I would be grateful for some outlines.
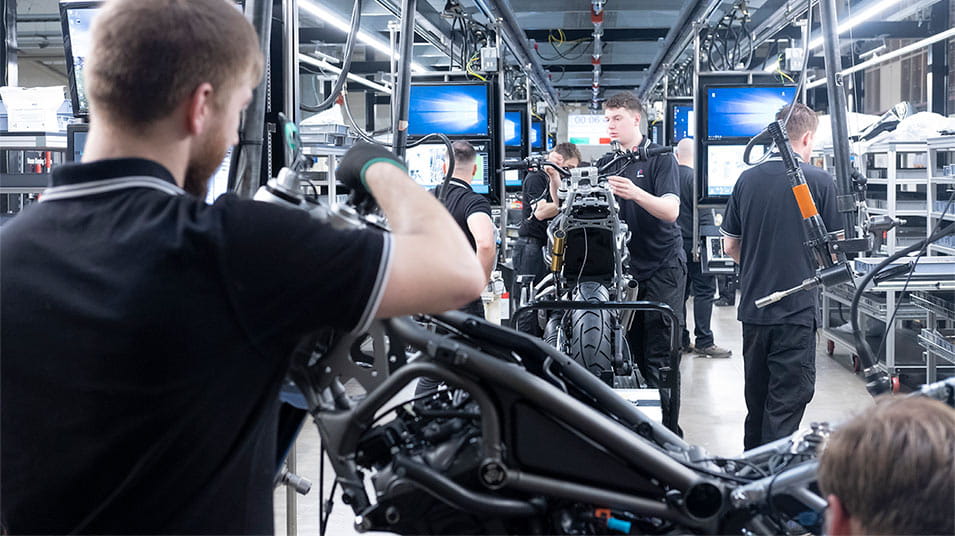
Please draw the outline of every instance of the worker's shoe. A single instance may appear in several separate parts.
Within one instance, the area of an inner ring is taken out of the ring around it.
[[[732,356],[732,351],[718,346],[714,344],[701,348],[697,347],[694,352],[701,357],[718,358],[728,358]]]

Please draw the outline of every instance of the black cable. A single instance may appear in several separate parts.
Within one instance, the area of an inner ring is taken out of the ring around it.
[[[354,0],[354,4],[351,16],[351,22],[343,54],[341,71],[330,93],[325,100],[314,106],[304,104],[300,102],[301,109],[308,112],[318,113],[330,108],[334,105],[335,101],[345,85],[350,68],[351,60],[353,54],[358,32],[360,27],[361,13],[361,0]]]
[[[403,401],[392,406],[378,415],[369,426],[369,428],[378,422],[387,415],[395,411],[399,408],[409,403],[413,403],[413,402],[431,397],[441,391],[441,389],[434,389],[425,393]]]
[[[894,322],[904,295],[920,260],[924,256],[930,244],[926,243],[916,256],[909,271],[902,288],[896,300],[896,303],[891,317],[886,324],[886,329],[880,342],[876,356],[882,355],[887,341],[888,329],[894,329]],[[932,234],[937,230],[955,199],[955,189],[953,189],[953,193],[950,197],[939,218],[932,230]]]

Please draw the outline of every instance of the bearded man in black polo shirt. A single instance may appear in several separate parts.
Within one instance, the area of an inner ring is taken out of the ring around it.
[[[807,239],[799,210],[782,160],[777,156],[741,173],[729,200],[721,227],[725,251],[740,264],[741,299],[738,308],[738,318],[742,323],[746,405],[748,412],[745,422],[744,447],[749,449],[788,435],[797,430],[807,405],[814,395],[817,291],[800,292],[762,309],[756,308],[755,301],[776,291],[793,287],[814,274],[816,268],[804,243]],[[777,121],[789,117],[786,127],[793,150],[801,160],[800,165],[819,213],[829,233],[841,231],[842,225],[837,210],[834,180],[826,171],[808,164],[818,120],[814,112],[803,104],[795,103],[789,115],[789,106],[777,113]]]
[[[272,534],[273,528],[272,486],[276,468],[278,393],[293,351],[304,335],[322,326],[362,332],[373,318],[452,309],[476,298],[486,278],[462,232],[434,197],[413,183],[394,154],[376,146],[357,146],[341,159],[338,178],[361,194],[372,194],[389,219],[394,233],[337,230],[302,212],[223,194],[212,206],[203,202],[207,182],[237,135],[241,113],[263,73],[258,37],[246,18],[227,0],[113,0],[95,17],[85,77],[92,122],[81,164],[57,168],[42,200],[6,224],[0,232],[0,397],[1,533],[184,534]]]
[[[677,164],[673,156],[664,154],[622,165],[609,180],[610,187],[620,203],[620,213],[629,226],[631,237],[628,247],[630,256],[629,272],[638,282],[638,299],[665,303],[672,308],[679,320],[683,315],[686,263],[681,232],[677,223],[680,207],[680,193]],[[627,337],[631,351],[648,386],[652,388],[662,388],[661,368],[669,365],[670,351],[670,327],[661,315],[653,312],[637,312]],[[645,115],[642,104],[634,94],[626,92],[612,96],[603,103],[610,137],[627,150],[643,147],[657,147],[641,133],[640,124]],[[679,392],[670,393],[671,400],[663,399],[664,409],[678,414]],[[598,160],[598,167],[609,161],[613,155],[607,155]],[[678,369],[670,372],[678,376]]]

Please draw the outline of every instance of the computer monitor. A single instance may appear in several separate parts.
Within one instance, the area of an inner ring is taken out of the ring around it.
[[[545,146],[545,141],[546,133],[543,121],[532,121],[531,126],[530,138],[531,151],[543,151]]]
[[[67,127],[67,145],[66,160],[69,162],[80,162],[83,154],[88,133],[88,124],[69,124]]]
[[[668,117],[668,126],[669,143],[674,144],[687,137],[693,138],[695,133],[695,120],[693,106],[692,102],[682,103],[678,103],[674,102],[669,104]]]
[[[85,117],[89,115],[89,110],[83,75],[87,58],[90,48],[90,29],[93,18],[98,12],[102,2],[96,1],[64,1],[59,4],[61,22],[71,101],[74,115],[78,117]]]
[[[708,140],[722,140],[736,138],[748,138],[756,135],[775,119],[776,113],[783,107],[791,103],[796,93],[796,86],[747,86],[708,86],[706,96],[706,134]]]
[[[509,189],[517,189],[522,187],[522,182],[521,171],[516,169],[508,169],[504,171],[505,187]]]
[[[730,196],[741,173],[752,166],[745,165],[743,159],[745,145],[710,145],[706,147],[707,154],[704,178],[704,195],[709,198],[724,198]],[[751,152],[750,160],[755,161],[763,155],[763,146],[756,145]]]
[[[547,151],[551,151],[555,148],[556,144],[556,135],[552,134],[548,134],[547,137],[547,142],[546,149]]]
[[[490,112],[489,105],[489,88],[487,84],[418,83],[411,85],[409,99],[409,117],[408,136],[422,136],[434,133],[440,133],[449,136],[488,136]]]
[[[524,114],[520,111],[507,111],[505,114],[503,133],[505,140],[505,146],[519,148],[523,146],[524,132],[524,125],[523,118]]]
[[[443,183],[445,173],[442,168],[447,159],[447,147],[442,143],[427,143],[407,148],[405,160],[408,166],[409,176],[418,184],[428,189],[432,189]],[[489,185],[488,154],[484,147],[475,147],[477,155],[476,162],[478,168],[471,185],[476,193],[489,194]]]
[[[205,200],[207,204],[211,204],[221,195],[229,191],[229,176],[231,167],[232,155],[232,149],[230,146],[223,160],[210,179],[208,185],[207,195]]]

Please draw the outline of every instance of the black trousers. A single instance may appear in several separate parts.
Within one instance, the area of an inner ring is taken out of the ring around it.
[[[742,323],[745,385],[744,390],[748,413],[745,420],[744,446],[747,450],[791,434],[797,430],[807,405],[814,395],[816,345],[815,328],[791,324],[761,325]]]
[[[630,329],[627,334],[627,340],[635,361],[649,388],[661,389],[661,403],[665,425],[670,422],[669,416],[679,416],[680,393],[679,354],[677,358],[676,368],[670,370],[675,382],[675,392],[666,391],[660,369],[670,365],[670,346],[671,330],[669,322],[661,313],[637,311]],[[686,266],[681,261],[679,265],[660,268],[648,279],[639,281],[637,299],[664,303],[672,308],[678,321],[683,317],[684,293],[686,278]],[[676,333],[678,346],[683,326],[677,326]],[[681,433],[674,417],[671,428],[677,433]]]
[[[731,305],[735,305],[736,299],[736,292],[738,288],[738,275],[734,274],[718,275],[717,278],[719,298],[726,301]]]
[[[519,237],[514,244],[512,259],[516,282],[519,275],[533,275],[535,286],[547,273],[547,267],[544,262],[543,253],[543,242],[537,239],[528,237]],[[516,329],[525,333],[541,337],[542,331],[538,322],[536,313],[527,313],[518,318]],[[518,295],[512,297],[518,300]]]
[[[682,339],[682,346],[687,347],[690,343],[690,335],[686,327],[686,300],[692,295],[694,299],[693,305],[695,345],[698,348],[705,348],[714,344],[714,338],[711,328],[711,321],[714,298],[716,291],[716,277],[702,273],[702,263],[692,261],[692,249],[686,247],[686,242],[684,249],[687,255],[687,275],[685,284]]]

